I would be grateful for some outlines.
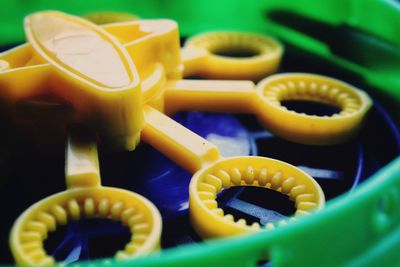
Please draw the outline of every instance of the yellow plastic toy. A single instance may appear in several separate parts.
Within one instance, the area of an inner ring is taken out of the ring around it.
[[[12,229],[10,237],[10,246],[17,264],[34,266],[52,265],[55,261],[53,257],[48,255],[44,248],[43,242],[47,237],[49,232],[55,231],[58,225],[65,225],[69,221],[96,218],[102,218],[119,221],[130,229],[131,239],[124,250],[116,252],[115,256],[118,260],[147,254],[159,248],[162,227],[161,216],[156,207],[149,201],[140,195],[123,189],[101,186],[97,148],[93,133],[82,130],[73,130],[69,138],[66,151],[66,165],[65,169],[67,190],[50,196],[29,207],[17,220]]]
[[[261,121],[275,134],[285,139],[305,144],[322,145],[328,145],[341,143],[354,137],[357,133],[367,112],[372,105],[372,101],[366,93],[338,80],[318,75],[299,73],[294,73],[290,74],[282,74],[274,75],[263,80],[257,86],[257,92],[262,101],[258,106],[259,110],[258,113]],[[337,107],[341,110],[340,113],[329,116],[321,116],[309,115],[288,110],[280,102],[284,100],[306,100],[328,104]]]
[[[246,71],[234,68],[224,74],[230,61],[226,58],[220,58],[213,56],[197,57],[198,42],[193,38],[183,50],[184,57],[181,61],[178,29],[175,22],[168,20],[139,20],[98,26],[80,18],[53,11],[46,11],[27,16],[25,24],[28,43],[0,55],[0,82],[1,86],[0,100],[9,105],[10,112],[15,112],[16,104],[49,94],[57,96],[61,105],[71,106],[72,112],[67,116],[62,116],[59,124],[81,123],[97,131],[103,144],[110,144],[116,149],[134,149],[140,137],[194,174],[190,187],[190,213],[194,227],[203,237],[217,237],[250,232],[258,229],[260,225],[247,226],[244,220],[236,220],[217,207],[216,194],[224,188],[241,185],[259,186],[273,189],[290,196],[297,206],[296,216],[308,214],[312,210],[319,210],[324,204],[324,195],[318,184],[308,175],[294,166],[277,160],[260,157],[244,157],[223,159],[215,146],[188,130],[165,115],[182,110],[192,110],[249,113],[255,114],[268,129],[280,136],[292,141],[322,145],[342,142],[356,134],[371,104],[371,100],[365,93],[346,84],[323,76],[299,74],[271,75],[256,86],[251,80],[183,80],[182,75],[197,74],[211,77],[230,78],[233,74],[237,78],[258,79],[262,73],[266,74],[277,69],[282,49],[279,44],[263,37],[252,36],[249,40],[260,40],[255,43],[261,55],[234,61],[240,66],[246,66]],[[86,215],[113,217],[113,210],[120,211],[118,199],[123,198],[128,206],[143,203],[142,207],[150,207],[141,197],[123,190],[100,187],[93,145],[83,155],[93,155],[88,158],[77,156],[77,161],[73,160],[80,149],[70,144],[67,160],[67,180],[68,190],[45,199],[26,211],[18,220],[11,234],[11,246],[18,262],[30,264],[49,263],[53,261],[43,250],[41,243],[48,231],[54,229],[55,221],[65,223],[67,218],[77,219]],[[292,99],[309,100],[336,105],[343,110],[339,115],[328,117],[311,116],[286,110],[279,101]],[[151,208],[143,209],[148,227],[146,240],[151,243],[144,252],[155,248],[159,237],[160,221]],[[138,249],[134,240],[126,249],[127,254]],[[201,70],[195,68],[196,60],[203,61]],[[229,32],[230,39],[242,35]],[[38,103],[30,107],[34,109],[42,105]],[[147,244],[142,235],[136,235]],[[186,56],[193,52],[193,57]]]
[[[166,83],[165,99],[166,113],[172,114],[178,111],[187,110],[215,111],[245,113],[251,113],[256,115],[266,128],[278,136],[291,141],[305,144],[322,145],[340,144],[356,135],[367,112],[371,106],[371,100],[367,94],[345,83],[324,76],[298,73],[273,75],[259,82],[257,87],[250,81],[226,81],[204,80],[182,80],[170,81]],[[331,116],[323,116],[309,115],[292,111],[281,105],[281,100],[307,100],[334,105],[341,109],[341,113]]]
[[[100,27],[81,18],[54,11],[47,11],[28,16],[25,20],[25,27],[28,43],[10,50],[0,55],[0,83],[2,87],[0,100],[8,105],[13,114],[18,103],[48,95],[55,95],[62,104],[71,108],[72,112],[62,118],[59,124],[83,123],[97,130],[104,143],[108,143],[116,149],[134,149],[140,138],[140,132],[144,126],[142,106],[144,102],[150,102],[155,106],[163,107],[162,99],[156,99],[162,92],[161,87],[167,78],[180,78],[182,68],[179,55],[179,35],[175,22],[166,20],[136,21]]]
[[[157,149],[194,174],[190,184],[189,194],[190,198],[189,209],[193,226],[200,235],[205,238],[223,237],[257,231],[261,228],[257,222],[249,226],[244,219],[234,219],[232,215],[224,213],[222,209],[218,208],[216,197],[221,190],[235,186],[257,186],[272,189],[287,195],[294,201],[297,209],[295,216],[307,215],[312,210],[318,210],[322,208],[325,202],[324,194],[316,181],[306,173],[296,167],[278,160],[262,157],[248,156],[244,157],[222,158],[216,146],[187,129],[160,112],[150,107],[145,107],[146,126],[142,132],[143,140]],[[274,224],[267,224],[267,229],[275,228]],[[278,223],[285,224],[286,220]]]
[[[277,70],[283,53],[283,47],[275,40],[269,37],[257,34],[234,32],[209,32],[193,37],[186,41],[182,51],[182,59],[185,65],[184,72],[185,77],[194,75],[212,79],[231,79],[238,80],[243,79],[258,80],[271,74]],[[231,54],[242,57],[230,57]]]
[[[0,82],[3,86],[0,99],[12,107],[17,103],[48,94],[55,94],[65,105],[72,106],[73,112],[63,118],[65,125],[69,123],[83,123],[97,130],[103,143],[110,144],[117,149],[134,149],[140,138],[140,133],[144,126],[143,113],[143,105],[148,104],[169,114],[183,109],[232,112],[249,112],[254,114],[274,133],[289,140],[309,144],[333,144],[342,142],[356,134],[364,116],[371,105],[371,100],[365,93],[339,81],[316,75],[286,74],[263,80],[257,87],[250,81],[181,80],[183,68],[195,73],[193,61],[184,56],[184,61],[180,60],[179,36],[176,23],[168,20],[141,20],[109,24],[101,27],[81,19],[58,12],[48,11],[27,16],[25,27],[29,43],[18,47],[0,55],[2,70],[0,74]],[[277,68],[281,51],[280,44],[258,37],[257,47],[265,46],[264,51],[272,51],[270,56],[267,52],[259,56],[240,59],[241,64],[247,64],[246,73],[229,72],[225,78],[235,74],[252,78],[260,74],[261,65],[269,72]],[[338,116],[324,117],[301,114],[287,110],[278,103],[282,100],[308,100],[333,104],[343,109]],[[197,61],[212,60],[219,70],[226,70],[231,59],[215,56],[199,57],[193,52]],[[194,38],[183,50],[183,55],[190,54],[199,42]],[[208,64],[202,63],[202,72],[212,74],[215,70]],[[263,61],[264,58],[275,58],[271,62]],[[222,33],[233,38],[234,33]],[[251,65],[255,62],[264,62],[260,65]],[[240,67],[231,69],[240,71]]]

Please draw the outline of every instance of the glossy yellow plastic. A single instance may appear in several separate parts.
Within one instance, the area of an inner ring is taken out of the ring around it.
[[[223,209],[219,208],[216,199],[218,194],[224,189],[236,186],[255,186],[274,190],[289,196],[290,200],[293,201],[297,210],[291,219],[300,217],[323,208],[325,201],[324,195],[318,183],[311,177],[300,169],[289,164],[281,161],[269,158],[249,156],[230,158],[221,160],[195,173],[190,184],[190,213],[192,224],[200,235],[207,238],[214,237],[224,237],[246,233],[251,233],[260,230],[260,224],[256,222],[250,225],[242,218],[235,218],[230,214],[225,213]],[[265,230],[271,230],[278,226],[287,224],[288,220],[282,220],[275,223],[269,223],[265,225]]]
[[[297,207],[296,216],[320,209],[325,202],[321,188],[310,176],[295,167],[277,160],[259,157],[222,158],[217,148],[212,144],[188,130],[165,115],[184,110],[219,111],[255,114],[271,131],[284,138],[297,142],[317,144],[329,144],[342,142],[356,133],[371,104],[370,98],[359,90],[339,81],[316,75],[290,74],[271,76],[256,85],[251,81],[201,80],[182,80],[183,66],[189,71],[189,65],[205,64],[194,56],[189,61],[186,50],[193,48],[190,41],[183,50],[183,61],[180,56],[179,35],[176,23],[169,20],[139,20],[98,26],[76,17],[57,12],[47,11],[28,16],[25,27],[29,43],[18,47],[0,55],[0,82],[2,86],[0,100],[11,105],[48,94],[54,95],[73,110],[72,115],[64,116],[64,123],[82,123],[98,131],[102,142],[109,142],[118,148],[133,149],[141,136],[144,140],[194,174],[190,187],[190,211],[192,222],[199,234],[205,237],[217,237],[251,232],[257,229],[258,225],[248,226],[243,219],[238,220],[218,209],[215,199],[218,192],[224,188],[241,185],[266,187],[289,195]],[[32,264],[49,263],[54,260],[43,251],[42,242],[49,230],[53,230],[56,224],[87,216],[114,218],[122,221],[138,231],[132,241],[117,257],[124,257],[133,253],[145,253],[158,246],[161,224],[158,211],[141,197],[121,189],[101,187],[95,146],[84,147],[69,145],[66,172],[68,190],[50,197],[36,204],[19,218],[12,231],[10,244],[18,262]],[[220,73],[229,70],[228,65],[232,64],[232,70],[226,74],[257,80],[260,76],[275,70],[282,52],[281,47],[269,44],[272,50],[250,59],[231,61],[224,57],[212,56]],[[309,100],[336,105],[344,110],[338,115],[330,117],[311,116],[287,110],[280,105],[280,100]],[[139,210],[142,217],[131,214],[133,206]],[[261,40],[256,45],[266,45],[270,41]],[[237,66],[246,67],[244,72],[238,71]],[[247,40],[260,40],[255,35]],[[30,106],[34,110],[41,103]],[[124,206],[118,201],[122,199],[126,202]],[[236,33],[227,38],[236,38]],[[209,53],[202,48],[202,53]]]
[[[263,35],[239,32],[208,32],[193,37],[188,40],[182,50],[182,58],[184,65],[184,76],[199,76],[212,79],[258,80],[271,74],[277,70],[280,63],[283,52],[283,46],[271,37],[267,37]]]
[[[175,21],[161,19],[159,20],[141,20],[103,25],[103,28],[118,39],[120,43],[124,46],[137,68],[141,83],[142,101],[143,104],[148,104],[160,110],[164,110],[164,90],[165,82],[170,79],[182,79],[183,66],[180,56],[180,45],[178,27]]]
[[[28,43],[10,50],[0,55],[0,82],[1,86],[0,101],[7,104],[13,110],[16,104],[51,95],[73,111],[65,117],[58,124],[83,123],[97,130],[103,142],[117,149],[134,149],[139,140],[141,130],[144,126],[143,113],[143,103],[148,102],[163,110],[163,85],[167,78],[181,78],[183,69],[180,58],[179,34],[175,22],[168,20],[146,20],[115,23],[100,27],[81,18],[54,11],[45,11],[28,16],[25,21],[25,27]],[[54,116],[49,109],[48,118]],[[35,109],[38,104],[36,102],[31,109]]]
[[[335,79],[318,75],[299,73],[291,73],[289,74],[280,74],[272,76],[261,81],[257,86],[257,93],[262,101],[257,106],[259,110],[257,113],[260,119],[271,132],[281,137],[298,143],[318,145],[328,145],[341,143],[355,136],[362,124],[364,117],[372,105],[370,97],[364,92],[348,84]],[[289,110],[280,103],[285,100],[305,100],[328,104],[339,108],[340,112],[331,116],[325,116],[309,115]]]
[[[355,136],[361,126],[367,112],[373,103],[367,94],[346,83],[327,77],[318,75],[297,73],[288,73],[273,75],[259,82],[257,87],[250,81],[183,80],[169,81],[166,85],[165,97],[166,111],[169,114],[184,110],[218,111],[255,114],[264,125],[272,132],[278,136],[291,141],[305,144],[322,145],[329,145],[343,142]],[[309,115],[289,110],[279,103],[283,100],[308,100],[333,105],[339,108],[341,112],[332,116],[325,116]]]
[[[138,20],[97,26],[79,18],[58,12],[48,11],[34,14],[26,19],[25,27],[29,43],[11,50],[0,55],[0,83],[2,87],[0,99],[11,106],[48,94],[54,95],[69,107],[68,114],[62,117],[62,124],[83,123],[98,131],[102,142],[118,149],[134,150],[144,126],[143,109],[146,104],[169,114],[182,110],[219,111],[255,114],[269,130],[281,137],[296,142],[323,145],[343,142],[356,134],[371,104],[370,98],[363,92],[347,84],[323,76],[300,74],[282,74],[265,79],[256,87],[252,81],[181,80],[183,69],[194,71],[191,64],[203,71],[206,59],[196,56],[188,57],[188,50],[206,51],[214,67],[239,79],[242,74],[229,71],[228,65],[237,71],[245,70],[249,78],[265,74],[269,73],[277,68],[282,49],[280,45],[266,37],[228,32],[205,34],[188,41],[180,56],[179,35],[176,23],[169,20]],[[281,100],[300,99],[332,104],[342,109],[342,113],[330,117],[312,116],[287,110],[279,104]],[[211,55],[207,49],[202,46],[228,50],[240,48],[251,49],[251,39],[261,54],[250,58],[234,58]],[[48,117],[54,116],[50,106],[41,105],[43,110],[49,109]],[[32,110],[40,104],[34,103]],[[227,46],[228,40],[233,46]],[[53,124],[56,119],[49,119]]]
[[[316,181],[310,176],[296,167],[278,160],[262,157],[253,156],[229,158],[222,158],[216,146],[210,143],[205,139],[195,134],[155,109],[147,106],[145,113],[146,125],[142,134],[142,139],[194,174],[190,184],[189,195],[190,199],[189,208],[192,224],[198,233],[204,238],[215,238],[248,233],[260,230],[260,225],[256,223],[249,226],[244,219],[234,217],[220,209],[216,200],[216,195],[223,189],[235,186],[257,186],[272,189],[287,195],[294,201],[297,208],[295,217],[306,215],[312,211],[321,209],[324,205],[325,199],[322,190]],[[286,224],[286,221],[282,221],[277,224],[267,224],[265,229],[272,229],[279,225]]]
[[[54,264],[56,260],[45,251],[43,243],[49,232],[55,231],[58,225],[63,225],[72,220],[78,220],[96,218],[102,218],[119,221],[130,229],[131,239],[123,250],[116,252],[115,257],[119,259],[130,258],[146,254],[158,249],[160,245],[161,230],[162,226],[161,217],[157,209],[150,201],[135,193],[117,188],[101,186],[100,181],[99,166],[96,143],[94,141],[94,136],[81,131],[70,136],[66,152],[66,178],[67,190],[50,196],[29,207],[17,220],[12,229],[10,237],[10,246],[17,264],[33,266],[45,266]]]

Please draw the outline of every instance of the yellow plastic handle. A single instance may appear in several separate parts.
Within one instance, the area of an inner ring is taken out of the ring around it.
[[[165,108],[167,114],[172,114],[179,111],[195,110],[208,111],[215,111],[241,113],[254,113],[256,109],[258,95],[254,83],[251,81],[229,81],[207,80],[169,80],[165,86]]]
[[[216,146],[181,125],[157,110],[149,106],[145,106],[145,113],[146,125],[142,132],[142,136],[143,140],[165,154],[173,160],[189,171],[193,173],[200,169],[204,166],[215,161],[220,158],[220,154]]]
[[[66,152],[65,173],[67,188],[70,189],[82,187],[96,187],[101,185],[99,166],[97,146],[95,136],[93,132],[82,128],[75,127],[69,131],[72,133],[68,137]]]

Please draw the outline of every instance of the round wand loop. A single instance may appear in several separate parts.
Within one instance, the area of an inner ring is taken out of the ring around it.
[[[244,219],[235,220],[231,214],[225,214],[216,201],[217,195],[223,189],[238,186],[256,186],[275,190],[290,197],[295,203],[297,209],[295,217],[309,214],[312,210],[319,210],[324,206],[325,198],[322,190],[316,181],[310,176],[298,168],[282,161],[264,157],[246,156],[242,157],[222,158],[216,146],[187,129],[164,114],[153,108],[146,106],[145,110],[146,126],[142,133],[143,140],[147,142],[189,171],[194,174],[189,187],[189,210],[192,223],[196,231],[204,238],[210,238],[228,236],[253,232],[261,228],[258,223],[249,226]],[[273,228],[277,225],[268,224],[267,229]],[[285,220],[277,224],[285,224]]]
[[[120,222],[130,229],[131,239],[124,249],[115,253],[115,257],[118,259],[130,258],[146,254],[158,249],[161,235],[161,218],[159,212],[153,204],[143,197],[135,193],[125,190],[109,187],[101,187],[91,188],[80,188],[69,190],[53,195],[42,200],[28,208],[17,220],[12,229],[10,239],[10,245],[15,259],[18,264],[33,266],[42,266],[54,264],[55,259],[44,250],[44,241],[48,236],[49,232],[57,231],[57,226],[69,223],[67,222],[88,219],[108,219]]]
[[[274,39],[263,35],[257,34],[237,32],[210,32],[198,35],[191,38],[186,42],[182,52],[182,56],[184,64],[184,76],[196,75],[212,79],[230,79],[239,80],[243,79],[258,80],[276,71],[279,65],[283,52],[283,46]]]
[[[260,230],[261,226],[256,222],[250,225],[244,219],[236,218],[230,214],[225,213],[223,209],[219,208],[216,199],[221,190],[236,186],[253,186],[271,189],[286,195],[294,202],[297,209],[295,213],[294,218],[307,215],[312,211],[319,210],[324,206],[325,200],[322,190],[316,181],[306,173],[293,165],[277,160],[264,157],[247,156],[245,157],[239,157],[223,159],[218,161],[213,164],[198,171],[193,177],[190,184],[190,214],[193,225],[198,233],[205,238],[224,237],[234,235],[254,232]],[[278,225],[287,224],[286,219],[275,223],[268,223],[264,228],[268,230],[273,229]]]
[[[367,112],[372,105],[372,101],[367,94],[344,82],[320,75],[297,73],[291,73],[289,74],[277,74],[260,81],[257,86],[257,92],[261,100],[256,108],[258,116],[261,121],[270,131],[279,136],[288,140],[304,144],[319,145],[331,145],[344,142],[356,135]],[[305,101],[311,101],[323,104],[327,104],[339,108],[340,112],[330,116],[323,116],[311,115],[289,110],[281,103],[288,100]]]
[[[155,206],[145,198],[135,193],[122,189],[110,187],[104,187],[100,185],[100,178],[97,151],[94,135],[81,130],[71,132],[66,151],[66,176],[67,190],[50,196],[29,207],[17,220],[12,229],[10,237],[10,246],[15,259],[18,264],[35,266],[54,265],[55,259],[44,250],[44,242],[49,233],[57,230],[57,226],[66,224],[71,221],[100,218],[118,221],[129,228],[131,236],[130,240],[124,249],[115,253],[117,259],[131,258],[149,253],[159,248],[162,224],[160,214]]]

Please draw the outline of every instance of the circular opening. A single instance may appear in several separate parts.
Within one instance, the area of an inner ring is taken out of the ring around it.
[[[335,114],[339,114],[341,111],[341,109],[335,105],[318,102],[314,101],[306,100],[282,100],[280,104],[288,109],[288,110],[297,112],[298,113],[304,113],[308,115],[325,116],[331,116]]]
[[[220,47],[222,48],[215,49],[212,53],[218,56],[228,57],[235,58],[243,58],[252,57],[256,56],[260,54],[259,51],[253,48],[247,47]]]
[[[123,250],[126,244],[130,241],[131,237],[130,230],[119,222],[106,219],[89,219],[87,220],[72,221],[65,225],[58,226],[56,230],[48,234],[48,238],[44,242],[44,247],[46,252],[54,257],[58,261],[70,263],[80,260],[98,259],[100,258],[113,257],[118,250]]]
[[[225,214],[230,214],[234,216],[235,221],[242,218],[250,225],[255,222],[265,225],[268,223],[274,223],[285,219],[291,216],[297,211],[293,201],[290,200],[288,196],[274,190],[260,187],[244,186],[237,186],[225,190],[227,191],[222,195],[229,195],[229,191],[238,191],[241,192],[231,199],[225,200],[218,198],[217,201],[220,207],[224,210]]]

